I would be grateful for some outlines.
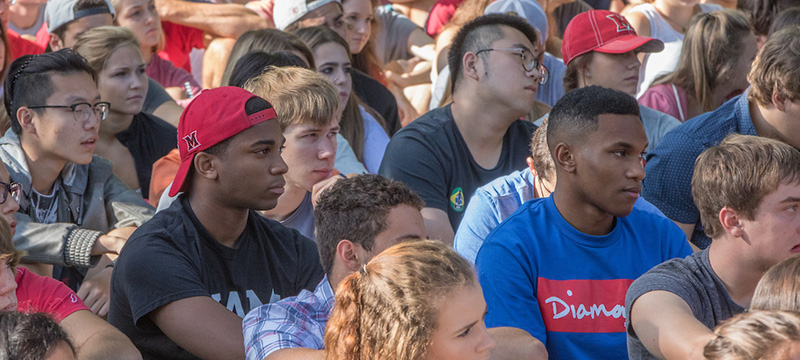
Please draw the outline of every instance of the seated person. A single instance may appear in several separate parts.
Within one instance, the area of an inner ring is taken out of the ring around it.
[[[546,117],[542,124],[534,133],[531,142],[531,157],[527,158],[528,168],[516,171],[508,175],[499,178],[477,189],[465,212],[464,218],[455,235],[454,247],[461,255],[474,264],[479,250],[485,239],[494,228],[511,215],[524,203],[532,199],[549,197],[556,184],[556,169],[547,144],[547,135],[548,121]],[[634,209],[639,209],[663,216],[659,210],[650,204],[644,198],[639,197],[634,205]]]
[[[280,222],[285,226],[295,229],[308,238],[315,240],[314,223],[314,202],[321,190],[343,177],[334,175],[334,165],[340,116],[338,93],[332,84],[322,75],[311,70],[294,67],[275,68],[270,66],[269,70],[247,82],[245,88],[257,95],[269,100],[278,110],[277,122],[281,127],[285,140],[281,155],[289,168],[284,177],[286,181],[282,194],[278,200],[277,205],[262,212],[266,217]]]
[[[24,360],[37,360],[41,359],[52,360],[74,360],[76,355],[75,349],[67,333],[51,318],[47,315],[42,313],[23,313],[11,311],[2,311],[0,315],[0,357],[5,359]]]
[[[505,14],[491,14],[479,17],[465,25],[453,41],[449,61],[454,102],[450,105],[430,111],[406,127],[391,139],[379,171],[380,174],[406,183],[422,197],[426,204],[423,214],[429,236],[451,244],[469,200],[477,188],[500,176],[508,174],[524,163],[535,124],[519,119],[531,110],[538,86],[545,81],[543,68],[533,55],[538,47],[536,30],[521,17]]]
[[[797,233],[800,222],[794,213],[800,202],[800,152],[785,143],[768,138],[735,134],[728,137],[719,145],[704,151],[697,160],[692,181],[692,195],[700,213],[706,233],[712,238],[711,246],[684,259],[676,259],[663,263],[644,274],[631,285],[626,297],[628,347],[630,359],[677,359],[700,358],[706,343],[714,337],[711,329],[749,306],[758,282],[768,268],[800,251],[800,242]]]
[[[118,260],[112,279],[112,305],[108,321],[131,339],[146,359],[244,359],[243,339],[241,329],[242,317],[253,308],[285,297],[297,295],[302,289],[312,290],[324,276],[314,243],[298,233],[260,215],[257,211],[274,208],[284,188],[283,174],[288,170],[280,154],[283,138],[275,111],[267,101],[237,87],[222,87],[203,91],[186,107],[178,129],[181,164],[170,194],[184,193],[168,209],[159,213],[134,233]]]
[[[759,281],[755,289],[750,307],[751,310],[777,310],[800,311],[800,282],[797,281],[797,274],[800,274],[800,255],[795,255],[770,268]]]
[[[24,252],[15,249],[12,240],[17,222],[14,215],[19,208],[17,200],[21,192],[19,183],[12,182],[4,166],[0,165],[0,221],[0,285],[0,310],[39,313],[45,313],[63,328],[71,339],[75,349],[81,353],[79,359],[90,359],[101,358],[113,353],[117,359],[142,359],[130,340],[106,322],[92,313],[73,291],[55,279],[40,276],[19,265]],[[9,349],[11,346],[3,346],[4,341],[0,338],[0,349]],[[31,357],[38,360],[43,357]],[[33,356],[34,351],[27,354]],[[23,359],[18,357],[9,357],[19,359]]]
[[[65,48],[73,48],[79,34],[96,27],[114,25],[115,13],[114,8],[108,0],[50,0],[46,9],[45,19],[50,30],[50,48],[55,51]],[[176,127],[182,109],[156,81],[148,78],[147,95],[144,100],[143,111],[156,116],[165,120]]]
[[[690,241],[701,249],[707,247],[711,240],[706,234],[700,221],[700,212],[692,198],[692,177],[695,161],[704,150],[719,143],[730,133],[764,136],[780,140],[800,149],[800,126],[796,126],[798,116],[794,106],[800,106],[800,88],[793,85],[800,82],[800,27],[791,27],[774,34],[761,49],[757,55],[748,76],[749,90],[725,103],[716,110],[691,119],[664,136],[660,146],[648,151],[646,169],[648,174],[643,183],[643,196],[682,228]]]
[[[53,269],[41,268],[41,273],[63,281],[79,294],[91,309],[102,316],[107,312],[111,269],[102,264],[92,269],[99,259],[95,255],[118,254],[132,232],[153,215],[153,209],[143,199],[115,176],[110,161],[94,155],[100,123],[108,114],[109,104],[102,101],[97,88],[95,72],[80,55],[69,49],[36,56],[25,56],[12,63],[5,84],[5,105],[11,120],[11,129],[0,140],[0,158],[10,172],[12,181],[20,183],[22,187],[14,244],[18,249],[27,251],[26,262],[56,265]]]
[[[512,343],[533,337],[545,344],[550,359],[589,359],[603,353],[603,359],[627,359],[624,328],[623,307],[626,290],[633,281],[655,265],[672,258],[690,255],[692,251],[679,228],[666,218],[634,208],[645,174],[641,160],[647,143],[637,101],[627,93],[595,86],[569,91],[554,107],[549,118],[547,141],[556,169],[557,182],[551,197],[532,200],[524,204],[489,235],[477,255],[476,265],[490,311],[486,317],[487,327],[518,327],[515,339],[503,339]]]
[[[42,47],[46,47],[49,39],[47,28],[44,22],[45,9],[47,2],[39,0],[24,0],[11,2],[7,11],[9,20],[7,24],[7,29],[9,33],[14,33]]]
[[[660,40],[638,36],[625,18],[619,14],[604,10],[591,10],[573,17],[565,31],[562,44],[562,53],[567,67],[564,77],[564,91],[569,91],[587,86],[596,85],[624,92],[632,96],[636,95],[641,65],[638,54],[663,51],[664,45]],[[659,111],[640,105],[641,120],[644,126],[648,142],[647,153],[657,147],[663,137],[671,130],[680,125],[680,121]]]
[[[144,71],[145,66],[138,42],[131,31],[122,27],[98,27],[79,35],[74,50],[83,56],[98,75],[98,88],[102,100],[110,104],[109,113],[99,130],[96,153],[114,163],[114,173],[129,187],[136,190],[147,200],[153,163],[176,147],[177,129],[159,118],[142,112],[142,106],[148,86],[147,76]]]
[[[421,199],[404,184],[375,175],[363,175],[338,181],[322,194],[315,209],[315,220],[318,234],[317,243],[326,277],[322,280],[313,293],[304,291],[297,298],[289,298],[259,307],[249,313],[243,321],[246,354],[248,359],[268,360],[306,357],[322,357],[325,346],[324,333],[334,302],[334,290],[347,275],[357,271],[375,255],[393,245],[411,238],[424,238],[426,234],[420,211],[424,205]]]
[[[291,32],[301,28],[322,25],[330,28],[335,31],[344,39],[351,39],[351,30],[349,25],[345,22],[341,2],[337,0],[284,0],[275,2],[273,13],[276,29]],[[391,135],[400,129],[400,119],[398,115],[398,105],[392,93],[382,84],[368,75],[355,69],[352,73],[354,88],[356,95],[372,108],[376,110],[386,121],[387,127]]]
[[[486,359],[495,344],[483,321],[487,308],[481,288],[469,263],[448,246],[433,240],[415,240],[396,245],[379,254],[359,270],[344,278],[336,290],[335,305],[325,335],[325,359],[423,359],[436,360],[459,359]]]
[[[762,359],[791,360],[800,358],[800,313],[788,311],[768,311],[760,310],[737,315],[721,324],[714,331],[715,337],[705,347],[703,353],[704,359],[711,360],[741,360]]]

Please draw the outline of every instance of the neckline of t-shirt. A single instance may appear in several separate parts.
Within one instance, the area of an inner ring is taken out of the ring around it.
[[[595,248],[602,248],[611,246],[619,240],[622,232],[619,218],[615,218],[614,228],[608,234],[599,236],[586,234],[580,231],[573,226],[565,219],[556,206],[552,194],[544,200],[548,216],[564,238],[574,242],[580,245]]]

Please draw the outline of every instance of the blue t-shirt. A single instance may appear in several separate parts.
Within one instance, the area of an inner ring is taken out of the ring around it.
[[[500,223],[515,212],[522,204],[535,198],[534,189],[535,177],[529,168],[525,168],[499,178],[477,189],[465,211],[464,217],[455,234],[454,247],[459,254],[474,264],[479,250],[489,233]],[[635,203],[634,208],[664,216],[657,208],[645,200],[640,196]]]
[[[624,304],[626,291],[632,282],[651,268],[671,258],[688,256],[692,251],[682,231],[672,221],[654,214],[635,209],[627,217],[617,218],[613,230],[605,236],[593,236],[582,233],[573,227],[562,217],[550,197],[529,201],[491,233],[478,253],[477,262],[478,277],[488,306],[487,327],[511,326],[525,330],[545,344],[551,360],[566,359],[596,359],[601,353],[602,359],[627,359]]]
[[[668,133],[663,138],[660,145],[646,155],[646,176],[642,183],[643,187],[642,196],[656,206],[668,217],[676,222],[696,225],[690,241],[702,249],[707,248],[711,240],[704,232],[699,213],[691,193],[691,183],[696,158],[706,149],[718,145],[728,134],[735,133],[747,135],[757,135],[750,116],[747,95],[749,91],[726,102],[715,111],[703,114],[689,120]]]

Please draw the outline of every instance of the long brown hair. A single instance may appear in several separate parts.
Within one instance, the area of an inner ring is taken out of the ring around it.
[[[798,281],[798,274],[800,274],[800,255],[796,255],[771,267],[763,276],[755,289],[751,304],[751,309],[764,310],[783,310],[800,311],[800,281]]]
[[[700,13],[694,16],[687,30],[676,70],[671,73],[658,77],[651,86],[666,83],[672,83],[685,89],[687,93],[695,97],[702,108],[703,113],[715,110],[720,104],[714,103],[712,94],[724,81],[732,76],[738,59],[742,54],[744,37],[753,32],[751,24],[743,12],[736,10],[725,9],[707,13]]]
[[[334,307],[325,332],[325,359],[330,360],[353,360],[370,359],[393,360],[421,360],[426,354],[436,323],[438,312],[446,296],[463,287],[476,285],[477,280],[471,265],[451,248],[438,241],[416,239],[396,245],[379,254],[360,270],[346,277],[338,286]]]
[[[306,44],[296,36],[294,34],[274,29],[260,29],[249,31],[240,36],[236,41],[231,51],[221,82],[222,86],[228,86],[232,71],[239,59],[246,54],[255,51],[261,51],[269,53],[280,51],[295,51],[303,55],[309,63],[310,68],[315,68],[313,54]]]
[[[378,122],[385,129],[385,122],[381,116],[374,111],[369,111],[369,107],[365,105],[357,96],[353,88],[351,86],[351,93],[344,109],[342,109],[342,118],[340,122],[340,132],[345,139],[349,142],[358,160],[363,163],[365,131],[364,133],[364,120],[358,107],[363,106]],[[295,33],[312,50],[326,43],[335,43],[343,47],[347,53],[348,58],[352,59],[348,43],[339,34],[325,26],[316,26],[297,29]]]

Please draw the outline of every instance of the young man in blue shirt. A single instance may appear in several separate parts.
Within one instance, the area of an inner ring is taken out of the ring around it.
[[[520,329],[512,335],[521,341],[534,337],[545,344],[550,359],[590,359],[602,354],[605,359],[627,359],[624,320],[624,299],[627,288],[636,278],[654,266],[673,257],[690,255],[691,250],[679,228],[663,217],[633,208],[638,199],[644,173],[642,157],[647,146],[647,139],[635,99],[626,93],[594,86],[569,91],[554,107],[549,118],[547,140],[556,168],[557,183],[551,197],[529,201],[490,234],[477,256],[478,279],[483,287],[488,307],[487,327],[510,327]]]

